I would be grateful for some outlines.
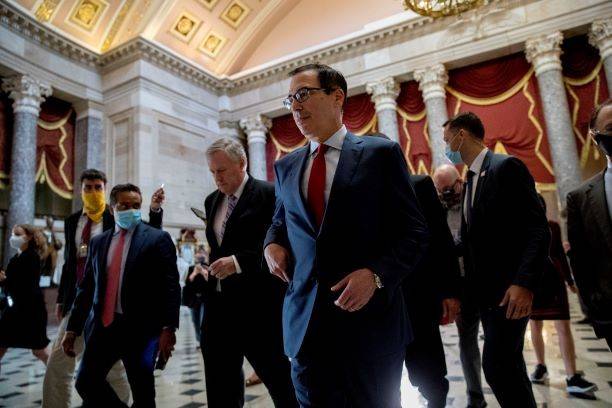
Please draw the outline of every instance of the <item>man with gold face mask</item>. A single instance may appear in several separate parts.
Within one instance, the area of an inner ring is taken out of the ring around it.
[[[72,384],[76,363],[74,358],[67,357],[62,350],[61,344],[70,314],[70,309],[75,297],[78,285],[83,277],[89,240],[104,231],[115,227],[114,217],[106,201],[106,175],[101,171],[94,169],[87,169],[81,175],[81,196],[84,208],[66,218],[64,231],[65,237],[64,263],[57,297],[56,314],[59,324],[58,332],[50,353],[44,380],[42,406],[46,408],[70,407]],[[129,400],[130,390],[123,365],[119,361],[109,372],[107,379],[117,394],[126,404]],[[163,216],[162,205],[165,197],[163,188],[159,188],[152,196],[148,223],[155,228],[161,228]],[[81,335],[75,340],[75,351],[79,362],[82,355],[84,342]]]

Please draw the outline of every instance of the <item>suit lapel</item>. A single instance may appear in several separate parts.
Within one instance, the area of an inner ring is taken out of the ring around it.
[[[211,204],[210,214],[207,214],[206,232],[207,238],[209,245],[219,247],[214,230],[215,219],[221,200],[224,196],[219,190],[217,190],[213,199],[212,206]]]
[[[103,222],[103,231],[110,230],[108,229],[113,229],[115,225],[114,217],[110,210],[110,209],[107,205],[107,207],[103,213],[102,224]]]
[[[319,236],[321,234],[326,224],[326,219],[333,218],[331,214],[334,212],[342,193],[350,184],[359,164],[363,150],[362,141],[361,139],[349,132],[348,131],[343,143],[337,168],[336,169],[329,196]]]
[[[122,285],[125,281],[126,277],[130,272],[134,265],[135,258],[140,252],[140,250],[146,240],[147,230],[143,226],[142,222],[136,226],[131,238],[130,245],[128,251],[124,268],[123,278]]]
[[[224,237],[223,242],[225,239],[232,230],[232,226],[236,219],[247,209],[253,193],[254,183],[255,183],[253,178],[249,177],[234,209],[230,215],[226,223],[226,227],[224,233]]]
[[[473,226],[477,221],[477,216],[478,212],[476,211],[480,203],[480,197],[482,196],[482,192],[488,179],[489,170],[491,159],[493,153],[487,150],[478,175],[478,179],[475,192],[473,197],[470,216],[471,222],[468,226],[468,229],[471,230]]]
[[[595,216],[596,219],[601,221],[597,223],[610,249],[612,249],[612,223],[607,206],[607,202],[604,183],[604,173],[601,173],[598,177],[593,180],[590,185],[591,188],[587,191],[590,206]]]
[[[296,154],[295,161],[295,165],[291,167],[291,171],[287,178],[287,183],[283,183],[289,187],[289,194],[292,195],[294,200],[297,204],[298,210],[306,221],[310,228],[310,232],[312,235],[316,235],[316,230],[314,221],[309,211],[307,210],[305,197],[302,193],[302,182],[307,161],[310,154],[310,144],[307,144],[302,150]]]

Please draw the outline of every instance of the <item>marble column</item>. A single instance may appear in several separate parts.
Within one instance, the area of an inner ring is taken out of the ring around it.
[[[562,33],[558,31],[551,34],[541,36],[527,40],[525,53],[528,61],[534,66],[540,92],[553,164],[559,201],[564,208],[567,194],[581,183],[581,172],[570,112],[563,79],[560,55],[563,38]]]
[[[414,72],[414,78],[419,84],[419,88],[422,92],[423,99],[426,107],[430,144],[432,155],[432,165],[434,169],[443,164],[448,164],[449,162],[445,154],[445,143],[443,139],[443,125],[448,119],[445,86],[448,81],[448,76],[445,68],[443,64],[437,64],[430,67],[423,69]]]
[[[267,132],[272,127],[272,122],[268,117],[261,115],[257,115],[241,119],[240,126],[246,134],[248,147],[249,171],[250,175],[257,179],[263,180],[267,180],[266,146]]]
[[[612,94],[612,18],[597,20],[592,23],[590,32],[589,33],[589,42],[594,46],[598,48],[602,59],[606,76],[609,93]]]
[[[32,223],[34,219],[35,201],[36,146],[37,142],[37,121],[40,110],[40,105],[47,96],[51,95],[51,87],[28,76],[21,75],[3,79],[2,88],[13,101],[13,109],[14,117],[11,162],[10,181],[9,206],[6,222],[5,247],[4,256],[5,264],[15,252],[7,243],[10,236],[10,230],[15,224]]]
[[[399,134],[396,109],[397,105],[396,98],[398,97],[400,90],[399,84],[391,76],[386,78],[366,84],[366,90],[368,94],[372,95],[372,101],[374,102],[378,121],[378,128],[379,132],[384,134],[389,137],[392,141],[399,142]]]
[[[94,168],[105,172],[105,164],[106,160],[105,153],[103,125],[103,115],[102,106],[93,102],[87,101],[83,101],[73,105],[76,112],[75,141],[75,154],[73,195],[73,210],[75,211],[83,206],[80,193],[80,175],[86,169]]]

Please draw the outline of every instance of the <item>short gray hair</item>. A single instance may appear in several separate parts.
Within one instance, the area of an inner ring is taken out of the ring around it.
[[[227,138],[221,138],[212,143],[206,150],[206,155],[210,156],[215,153],[220,151],[225,152],[230,159],[230,160],[239,163],[242,159],[246,165],[247,159],[246,153],[243,146],[238,142],[234,140]]]

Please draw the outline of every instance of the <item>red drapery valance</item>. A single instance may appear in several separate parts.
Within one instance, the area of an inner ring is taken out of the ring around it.
[[[497,152],[507,153],[517,157],[525,163],[542,189],[554,189],[554,176],[536,77],[523,54],[519,53],[510,56],[455,70],[449,71],[449,84],[447,88],[447,106],[450,115],[471,110],[481,118],[485,127],[485,144],[491,149]]]

